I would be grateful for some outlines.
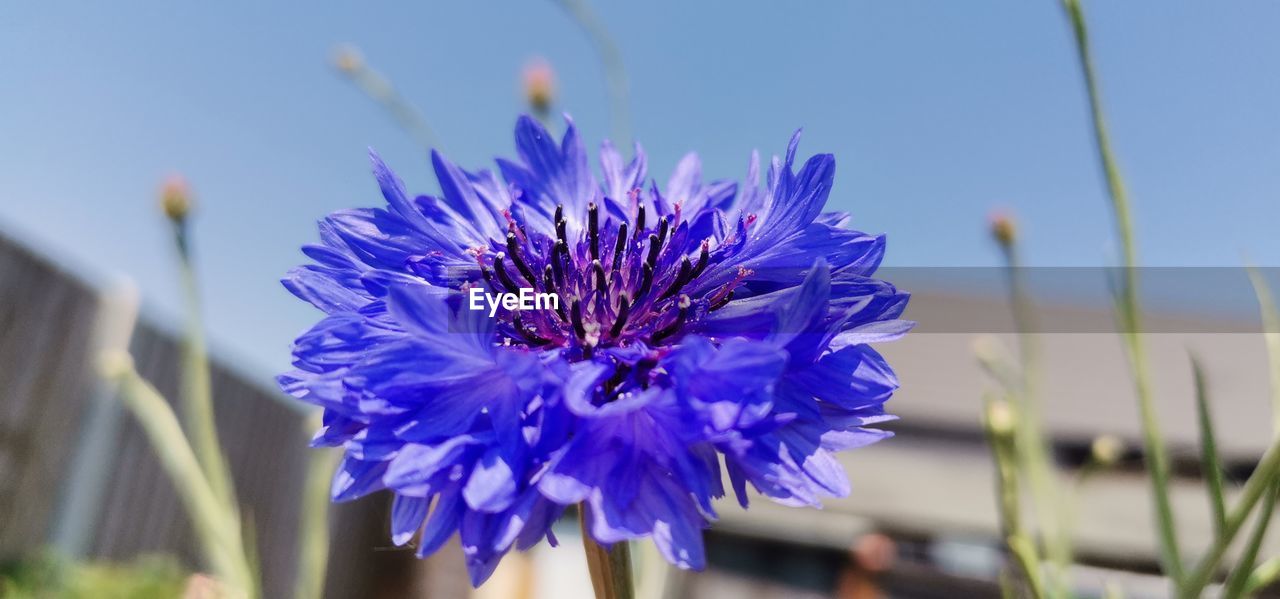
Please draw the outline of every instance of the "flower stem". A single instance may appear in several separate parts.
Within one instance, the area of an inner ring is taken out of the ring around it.
[[[231,510],[236,510],[237,503],[230,471],[218,438],[212,398],[212,386],[201,314],[198,283],[191,255],[186,220],[174,220],[175,241],[179,254],[180,277],[186,308],[186,328],[182,348],[182,421],[194,447],[196,456],[216,497]]]
[[[397,90],[390,79],[365,63],[354,48],[344,47],[339,49],[337,70],[347,78],[371,99],[383,107],[401,128],[411,136],[415,141],[429,152],[440,147],[438,137],[423,115],[406,99]]]
[[[131,358],[123,352],[115,352],[102,356],[103,377],[117,385],[120,397],[126,407],[132,412],[150,441],[161,464],[176,489],[197,534],[205,561],[219,582],[225,585],[229,597],[246,598],[258,596],[251,563],[246,554],[238,514],[218,498],[205,476],[170,406],[161,395],[134,370]]]
[[[628,81],[623,64],[620,50],[604,24],[590,6],[586,0],[556,0],[562,7],[578,24],[590,38],[603,65],[609,94],[614,142],[618,147],[626,147],[630,142],[630,114],[628,106]]]
[[[1043,430],[1039,390],[1041,379],[1040,350],[1037,325],[1032,302],[1024,287],[1021,262],[1015,240],[1011,238],[1000,244],[1005,257],[1010,300],[1017,333],[1021,367],[1020,385],[1011,391],[1011,396],[1015,401],[1018,415],[1014,446],[1020,467],[1026,472],[1046,551],[1051,562],[1052,579],[1051,583],[1052,595],[1062,597],[1068,596],[1066,574],[1072,559],[1071,542],[1064,496],[1057,487],[1050,457],[1051,451]]]
[[[1123,265],[1117,309],[1138,398],[1143,432],[1144,449],[1150,471],[1163,568],[1176,587],[1181,585],[1182,568],[1169,493],[1169,470],[1167,453],[1159,429],[1152,393],[1145,346],[1141,333],[1141,312],[1135,275],[1137,259],[1128,196],[1113,154],[1102,108],[1083,12],[1078,0],[1062,0],[1072,26],[1078,59],[1082,69],[1089,101],[1094,134],[1100,161],[1107,183],[1123,258]]]
[[[1274,583],[1278,579],[1280,579],[1280,557],[1273,557],[1255,569],[1249,577],[1244,591],[1246,595],[1252,595]]]
[[[615,543],[607,549],[596,542],[590,534],[586,517],[587,505],[579,504],[579,519],[588,566],[596,599],[634,599],[634,593],[632,569],[629,547],[626,542]]]
[[[337,449],[330,448],[312,449],[307,462],[307,470],[302,491],[299,525],[298,558],[294,595],[295,599],[317,599],[323,597],[325,577],[330,544],[329,505],[329,482],[333,477],[340,453]],[[319,428],[321,415],[317,412],[307,420],[309,431]]]
[[[984,425],[996,467],[998,504],[1003,537],[1017,570],[1017,575],[1006,576],[1006,591],[1013,596],[1028,596],[1038,599],[1046,597],[1041,572],[1040,561],[1034,544],[1022,526],[1020,514],[1015,431],[1017,418],[1021,417],[1013,406],[1003,401],[987,398]]]
[[[1213,544],[1202,558],[1188,574],[1181,588],[1180,596],[1188,598],[1198,597],[1217,571],[1228,548],[1255,507],[1269,488],[1280,480],[1280,439],[1275,439],[1246,483],[1234,508],[1228,514],[1223,532],[1215,538]],[[1265,509],[1273,509],[1268,504]]]

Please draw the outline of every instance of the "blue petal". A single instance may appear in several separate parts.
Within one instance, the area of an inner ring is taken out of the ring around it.
[[[466,507],[460,499],[461,492],[452,491],[439,494],[434,508],[423,530],[417,553],[418,557],[424,557],[438,550],[453,534],[458,528]]]
[[[899,387],[896,375],[880,355],[867,345],[849,346],[824,356],[811,366],[789,375],[789,378],[808,392],[822,400],[847,408],[855,408],[882,403]]]
[[[413,536],[421,527],[427,515],[430,502],[427,498],[409,497],[396,494],[393,502],[391,519],[392,535],[392,542],[398,546],[402,546],[411,540]]]
[[[342,502],[354,499],[385,488],[382,482],[382,476],[387,467],[387,462],[381,461],[362,461],[347,455],[340,463],[335,473],[331,487],[331,496],[334,502]]]
[[[330,314],[345,311],[353,311],[372,300],[368,295],[334,280],[333,276],[320,267],[309,265],[292,269],[281,282],[291,293],[325,312]]]
[[[463,489],[463,496],[470,508],[484,512],[500,512],[510,506],[516,496],[516,484],[515,473],[499,447],[493,447],[477,462]]]

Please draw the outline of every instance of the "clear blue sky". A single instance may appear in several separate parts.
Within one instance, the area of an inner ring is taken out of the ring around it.
[[[573,114],[592,145],[610,132],[603,78],[585,35],[551,2],[262,3],[238,0],[206,3],[9,3],[0,22],[0,226],[86,273],[125,273],[137,281],[152,312],[166,319],[178,311],[173,262],[153,194],[167,172],[184,172],[199,198],[196,240],[215,347],[253,372],[268,373],[287,364],[288,343],[317,316],[280,287],[277,278],[302,258],[297,246],[315,239],[314,221],[331,209],[380,203],[364,154],[373,145],[419,193],[436,190],[423,152],[382,111],[332,71],[327,60],[335,43],[352,42],[428,116],[448,154],[467,167],[489,165],[492,156],[511,154],[511,127],[522,106],[517,84],[520,68],[532,55],[546,56],[558,73],[562,109]],[[806,127],[802,153],[834,152],[839,163],[831,207],[853,211],[857,227],[890,235],[888,263],[896,265],[987,265],[997,261],[985,232],[985,215],[995,206],[1011,207],[1022,219],[1029,263],[1040,265],[1113,264],[1115,253],[1104,192],[1091,147],[1085,102],[1066,25],[1056,0],[981,2],[661,2],[598,4],[618,42],[630,77],[633,130],[650,154],[651,174],[661,180],[684,151],[698,150],[713,177],[741,177],[750,149],[779,153],[793,128]],[[1228,2],[1093,2],[1087,3],[1113,136],[1134,196],[1142,260],[1151,265],[1238,265],[1245,253],[1256,263],[1280,265],[1280,76],[1280,4],[1267,0]]]

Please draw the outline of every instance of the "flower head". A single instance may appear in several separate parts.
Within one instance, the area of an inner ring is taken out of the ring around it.
[[[527,103],[534,112],[540,116],[544,116],[548,114],[554,101],[555,93],[555,76],[552,67],[544,58],[534,58],[525,65],[522,72],[523,93]]]
[[[1010,213],[1003,211],[997,211],[992,213],[989,219],[990,231],[993,239],[1002,247],[1010,247],[1017,241],[1017,223]]]
[[[334,212],[319,223],[321,244],[303,247],[313,262],[289,272],[284,286],[327,314],[293,346],[295,370],[279,377],[285,391],[326,411],[314,444],[346,449],[332,489],[338,501],[389,488],[395,494],[391,540],[400,545],[415,539],[423,556],[458,532],[475,585],[486,579],[506,551],[553,539],[550,527],[568,504],[583,504],[591,537],[603,544],[651,537],[665,558],[682,568],[704,567],[701,532],[716,516],[713,500],[724,495],[722,468],[744,507],[748,484],[776,502],[817,506],[823,497],[847,495],[850,485],[832,453],[878,441],[890,433],[866,427],[889,419],[882,407],[898,385],[887,363],[867,344],[901,337],[912,324],[899,319],[909,295],[872,276],[884,252],[884,238],[846,229],[847,214],[822,212],[835,172],[831,155],[814,156],[794,171],[798,133],[760,187],[758,158],[751,157],[746,184],[703,181],[697,155],[685,156],[663,189],[646,180],[646,160],[638,146],[629,163],[606,141],[601,151],[602,180],[590,173],[586,151],[572,121],[559,144],[527,116],[516,127],[517,160],[498,160],[499,172],[463,170],[435,152],[431,159],[442,193],[412,197],[376,154],[371,160],[387,206]],[[467,302],[472,287],[492,295],[530,289],[561,299],[555,308],[474,310]]]
[[[160,202],[162,210],[168,218],[175,222],[184,221],[191,209],[191,200],[189,187],[184,177],[174,174],[167,177],[160,189]]]

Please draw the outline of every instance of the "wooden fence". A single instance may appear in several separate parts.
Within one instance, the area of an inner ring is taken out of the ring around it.
[[[149,552],[176,555],[188,568],[199,568],[198,549],[183,508],[140,427],[110,395],[104,395],[93,374],[91,342],[100,303],[99,291],[24,247],[0,237],[0,562],[18,558],[50,547],[77,557],[123,561]],[[297,552],[298,508],[309,449],[304,412],[271,387],[250,380],[214,361],[212,373],[217,423],[246,519],[252,521],[266,597],[291,597]],[[418,565],[409,552],[391,549],[386,539],[387,500],[372,498],[333,508],[333,538],[325,597],[403,596],[408,589],[425,587],[423,572],[435,572],[433,597],[464,596],[466,587],[457,585],[462,569]],[[130,349],[140,373],[169,398],[177,397],[181,350],[175,336],[144,318],[134,331]]]

